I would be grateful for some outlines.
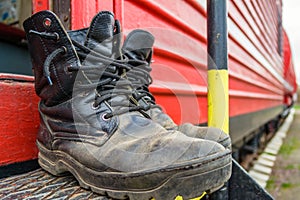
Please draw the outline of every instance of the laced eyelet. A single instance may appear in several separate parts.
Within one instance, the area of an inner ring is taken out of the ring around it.
[[[62,54],[66,54],[67,52],[67,48],[64,46],[63,46],[60,48],[64,51],[63,52]]]
[[[56,41],[59,41],[60,37],[58,33],[55,32],[54,34],[56,37]]]
[[[64,72],[69,75],[72,75],[72,71],[70,71],[71,66],[70,65],[66,65],[64,68]]]
[[[111,119],[106,117],[108,113],[104,113],[101,115],[101,119],[104,121],[109,121]]]
[[[98,110],[100,108],[100,104],[96,106],[95,107],[95,102],[93,102],[91,106],[92,109],[94,110]]]
[[[46,18],[43,20],[43,24],[45,28],[50,28],[51,24],[52,24],[52,20],[50,18]]]

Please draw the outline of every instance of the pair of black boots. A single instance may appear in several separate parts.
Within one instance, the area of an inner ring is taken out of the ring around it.
[[[112,13],[105,11],[98,13],[92,21],[89,29],[66,32],[55,14],[49,11],[42,11],[27,19],[24,24],[34,71],[36,93],[41,99],[39,107],[41,121],[38,135],[37,143],[39,150],[39,162],[42,168],[55,175],[61,175],[68,171],[75,176],[81,186],[98,193],[119,199],[135,199],[140,200],[154,198],[158,200],[174,199],[177,195],[181,195],[185,198],[192,198],[201,195],[204,191],[211,192],[221,187],[229,178],[231,174],[231,161],[230,140],[228,136],[217,128],[203,128],[187,124],[178,126],[155,104],[155,100],[147,88],[151,84],[150,67],[154,37],[148,32],[141,30],[135,30],[129,34],[121,49],[121,41],[120,26]]]

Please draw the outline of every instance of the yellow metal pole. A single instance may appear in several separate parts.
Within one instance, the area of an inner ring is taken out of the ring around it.
[[[208,45],[207,43],[208,57],[208,127],[214,127],[219,128],[225,132],[225,133],[229,134],[229,96],[228,92],[229,88],[228,79],[228,54],[227,41],[228,37],[227,26],[227,0],[207,0],[207,37]],[[229,200],[227,185],[226,183],[221,189],[217,191],[210,195],[211,200]]]
[[[228,85],[228,70],[226,69],[216,70],[218,69],[212,69],[208,71],[208,126],[222,129],[225,133],[229,134],[229,108]]]
[[[225,133],[229,133],[229,125],[228,84],[228,63],[227,40],[228,36],[227,29],[227,0],[207,0],[207,27],[208,35],[207,33],[208,43],[208,126],[214,127],[222,129]]]

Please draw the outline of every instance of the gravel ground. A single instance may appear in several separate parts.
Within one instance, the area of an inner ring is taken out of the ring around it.
[[[300,199],[300,110],[298,105],[295,113],[294,120],[292,124],[285,140],[280,150],[276,160],[275,165],[273,168],[272,174],[268,182],[266,190],[276,199],[285,200],[293,200]]]

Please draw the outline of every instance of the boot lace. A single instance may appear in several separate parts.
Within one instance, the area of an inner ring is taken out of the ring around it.
[[[128,59],[128,63],[132,66],[130,70],[130,71],[127,72],[127,75],[128,79],[136,90],[136,92],[134,92],[134,98],[138,101],[142,99],[148,104],[144,109],[147,110],[151,108],[157,108],[161,109],[161,107],[160,106],[156,104],[155,97],[151,94],[149,90],[149,86],[153,81],[152,77],[150,75],[151,70],[152,70],[148,63],[148,62],[140,60],[134,59]]]
[[[49,84],[49,85],[53,85],[53,83],[50,77],[50,66],[52,62],[58,55],[62,55],[66,53],[67,51],[66,47],[62,46],[62,47],[55,50],[48,55],[44,63],[43,68],[43,74],[44,76],[47,80]],[[56,33],[38,32],[39,31],[30,30],[29,33],[30,34],[38,35],[39,36],[46,39],[57,41],[59,40],[59,35]]]
[[[101,78],[96,82],[91,80],[86,75],[84,78],[88,80],[88,84],[83,84],[80,86],[87,89],[89,88],[91,89],[96,88],[95,91],[96,96],[95,101],[93,106],[96,108],[104,101],[109,102],[113,99],[113,107],[117,107],[119,109],[115,109],[112,112],[105,115],[105,119],[110,118],[116,115],[120,115],[127,112],[138,111],[144,115],[145,117],[150,118],[144,111],[144,107],[138,105],[137,101],[132,97],[132,89],[133,87],[131,83],[126,77],[126,72],[131,69],[126,62],[126,60],[116,60],[102,55],[94,51],[87,47],[82,45],[76,41],[72,40],[72,43],[81,50],[77,52],[81,60],[86,58],[88,56],[89,61],[93,63],[93,65],[82,66],[78,67],[69,67],[69,70],[81,70],[84,74],[88,73],[92,73],[99,70],[102,70]],[[123,99],[119,101],[113,98],[121,95],[127,99],[125,100]],[[105,65],[105,69],[103,72],[103,65]]]
[[[80,59],[83,60],[88,56],[89,60],[92,64],[77,66],[68,66],[67,69],[71,72],[80,70],[87,81],[87,83],[82,83],[78,86],[86,90],[94,90],[95,94],[96,94],[93,106],[96,110],[102,102],[109,102],[113,101],[113,105],[110,106],[117,108],[104,116],[105,119],[109,119],[116,115],[120,115],[129,112],[138,111],[147,118],[151,117],[145,113],[145,109],[143,106],[139,106],[137,101],[132,96],[132,89],[133,87],[131,83],[126,77],[126,72],[131,69],[126,60],[116,60],[105,56],[85,46],[74,40],[72,40],[73,45],[79,49],[77,53]],[[49,71],[52,61],[60,55],[65,54],[67,50],[63,45],[62,47],[55,50],[48,55],[43,66],[43,75],[47,78],[49,85],[54,85],[50,77],[50,71]],[[32,30],[28,33],[37,35],[46,39],[57,41],[60,36],[56,33],[38,32]],[[93,74],[99,70],[103,71],[100,78],[95,81],[90,79],[86,74]],[[121,95],[125,98],[119,101],[114,98]],[[115,42],[120,43],[119,38]],[[120,54],[120,51],[116,53]]]

